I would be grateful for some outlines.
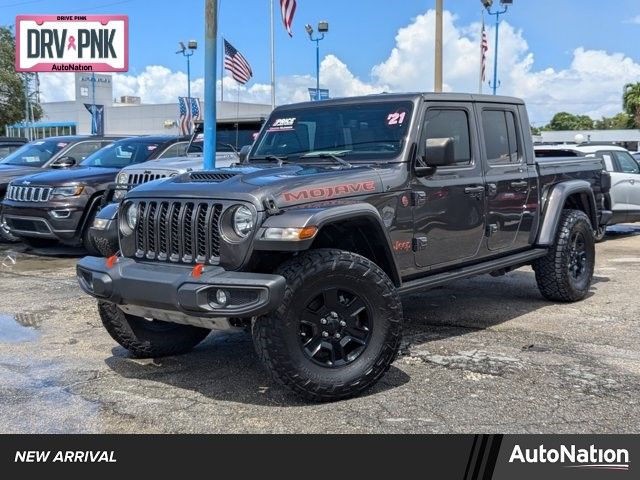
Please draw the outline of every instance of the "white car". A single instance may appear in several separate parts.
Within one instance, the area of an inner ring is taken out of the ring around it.
[[[614,213],[608,225],[623,223],[640,222],[640,165],[627,150],[619,146],[602,144],[566,144],[562,145],[539,145],[535,146],[536,157],[574,157],[578,156],[591,157],[597,156],[603,159],[604,168],[611,175],[611,189],[606,200],[608,204],[604,207]],[[604,237],[604,232],[600,235]]]

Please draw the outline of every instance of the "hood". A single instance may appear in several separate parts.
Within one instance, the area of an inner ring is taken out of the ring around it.
[[[124,168],[121,172],[126,173],[139,173],[147,171],[154,172],[184,173],[195,170],[203,170],[203,161],[202,157],[178,157],[176,158],[167,158],[130,166]]]
[[[30,175],[40,170],[39,167],[29,167],[6,165],[0,165],[0,186],[4,185],[9,183],[16,178],[21,177],[26,175]]]
[[[337,167],[330,165],[287,165],[282,167],[272,166],[222,168],[210,171],[187,173],[166,181],[142,185],[131,192],[127,197],[194,198],[227,199],[251,202],[261,211],[266,200],[272,201],[279,207],[284,207],[367,195],[384,191],[380,170],[394,168],[389,166],[355,166],[351,168]]]
[[[86,167],[81,166],[76,168],[53,170],[48,170],[44,172],[27,176],[21,179],[21,181],[27,181],[34,185],[49,186],[57,186],[73,184],[97,184],[113,182],[119,170],[114,168]]]

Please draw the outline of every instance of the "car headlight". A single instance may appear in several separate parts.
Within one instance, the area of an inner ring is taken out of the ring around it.
[[[58,196],[71,197],[80,195],[83,192],[84,188],[83,186],[67,186],[63,187],[57,187],[52,190],[52,196]]]
[[[125,215],[125,221],[127,222],[127,226],[131,229],[132,233],[136,229],[136,225],[138,225],[138,206],[133,202],[132,204],[128,206]]]
[[[253,212],[248,208],[244,206],[239,206],[235,211],[233,217],[233,227],[235,232],[239,237],[244,238],[248,236],[250,232],[254,229],[255,225],[255,218]]]
[[[128,180],[128,174],[126,173],[119,173],[116,180],[116,183],[121,184],[126,184]]]

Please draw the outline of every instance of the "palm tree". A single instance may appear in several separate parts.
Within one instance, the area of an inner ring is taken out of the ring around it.
[[[623,106],[625,111],[634,118],[635,127],[640,129],[640,83],[631,83],[626,85],[625,84],[623,96]]]

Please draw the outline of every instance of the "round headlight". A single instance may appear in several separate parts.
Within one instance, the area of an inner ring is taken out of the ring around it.
[[[116,183],[121,184],[126,184],[128,180],[128,174],[126,173],[122,173],[118,174]]]
[[[126,213],[125,211],[126,217],[126,221],[127,225],[132,231],[136,228],[138,217],[138,208],[136,204],[132,204],[127,207]]]
[[[240,237],[244,238],[248,236],[250,232],[254,229],[255,223],[255,219],[253,214],[251,210],[245,206],[241,206],[236,209],[233,218],[233,227],[236,234]]]

